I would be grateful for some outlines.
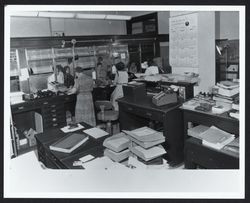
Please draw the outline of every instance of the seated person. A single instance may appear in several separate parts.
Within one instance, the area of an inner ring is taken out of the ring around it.
[[[108,84],[107,77],[107,69],[106,71],[105,67],[103,67],[102,63],[98,62],[97,64],[96,71],[96,84],[99,85],[106,85]]]
[[[50,90],[54,90],[54,86],[50,83],[57,81],[60,84],[64,84],[64,80],[63,67],[60,65],[56,65],[56,68],[54,69],[54,73],[49,76],[47,80],[48,88]]]
[[[129,67],[129,72],[132,73],[137,73],[137,67],[135,62],[131,62],[130,66]]]
[[[64,69],[64,85],[68,88],[72,88],[74,85],[74,78],[70,73],[70,68],[69,66],[65,66]]]
[[[148,67],[146,68],[145,75],[152,75],[159,74],[159,70],[155,63],[154,64],[153,60],[148,60]]]
[[[131,63],[128,69],[129,81],[131,81],[131,80],[136,78],[135,73],[137,73],[137,67],[135,62],[131,62]]]

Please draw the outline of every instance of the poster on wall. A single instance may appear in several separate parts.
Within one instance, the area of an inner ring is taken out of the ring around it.
[[[169,53],[170,59],[170,65],[173,67],[189,67],[193,68],[198,66],[198,13],[193,13],[184,15],[169,18],[170,30],[170,48]]]

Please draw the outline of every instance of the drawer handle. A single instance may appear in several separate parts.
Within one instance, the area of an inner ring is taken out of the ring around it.
[[[56,122],[54,125],[53,123],[53,127],[54,127],[58,125]]]
[[[148,112],[145,114],[148,116],[152,116],[152,114]]]
[[[56,109],[54,109],[50,111],[53,113],[56,112]]]
[[[57,119],[55,118],[53,118],[52,121],[57,121]]]
[[[134,110],[130,107],[128,107],[128,110],[130,111]]]
[[[25,107],[21,106],[17,108],[19,109],[17,110],[20,110],[25,109],[23,108]]]
[[[55,104],[50,106],[53,107],[53,108],[57,106]]]
[[[42,103],[45,105],[46,105],[49,103],[47,102]]]
[[[52,114],[52,117],[56,117],[56,114]]]

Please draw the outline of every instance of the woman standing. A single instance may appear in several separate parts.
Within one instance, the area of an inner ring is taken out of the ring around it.
[[[117,109],[118,111],[118,102],[117,104],[116,99],[124,97],[123,96],[123,92],[122,85],[128,83],[128,74],[126,70],[125,69],[125,64],[121,62],[120,62],[118,63],[117,63],[115,67],[116,67],[117,71],[115,76],[114,83],[116,86],[116,87],[111,96],[111,101],[116,111]]]
[[[77,93],[77,98],[75,110],[75,120],[77,123],[82,122],[84,122],[92,126],[95,126],[96,124],[92,95],[93,85],[93,78],[85,74],[83,69],[80,67],[76,67],[75,71],[76,75],[75,83],[73,88],[68,92],[71,93]]]

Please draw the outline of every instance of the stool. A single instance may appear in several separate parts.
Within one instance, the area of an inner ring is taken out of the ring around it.
[[[106,125],[106,130],[111,136],[113,133],[113,128],[112,123],[118,121],[119,116],[119,112],[114,110],[114,108],[111,102],[107,100],[100,100],[95,102],[95,106],[97,110],[101,110],[97,113],[97,119],[100,121],[104,122]]]

